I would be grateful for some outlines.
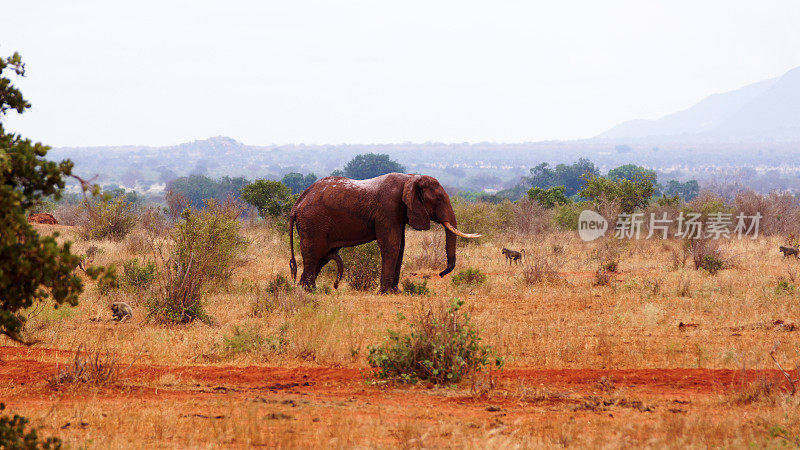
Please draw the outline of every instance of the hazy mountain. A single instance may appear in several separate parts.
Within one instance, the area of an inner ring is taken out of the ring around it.
[[[800,66],[777,78],[763,81],[749,85],[737,90],[713,95],[685,110],[671,114],[657,120],[635,120],[622,123],[600,135],[599,138],[612,139],[666,138],[670,140],[739,141],[779,141],[800,140]]]

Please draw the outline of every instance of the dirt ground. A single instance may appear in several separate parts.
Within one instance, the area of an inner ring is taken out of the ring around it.
[[[50,382],[71,360],[71,352],[39,348],[1,347],[0,352],[0,393],[11,409],[35,415],[45,430],[76,444],[83,442],[115,447],[217,447],[393,446],[410,447],[447,446],[541,446],[654,444],[674,446],[702,444],[671,433],[693,421],[708,421],[708,405],[720,407],[760,383],[784,394],[791,387],[779,370],[675,369],[640,369],[616,370],[508,368],[472,380],[467,387],[444,388],[427,385],[410,386],[376,382],[367,369],[311,367],[123,365],[121,379],[111,387],[55,386]],[[741,414],[759,414],[759,404],[738,405]],[[775,430],[763,429],[764,438]]]

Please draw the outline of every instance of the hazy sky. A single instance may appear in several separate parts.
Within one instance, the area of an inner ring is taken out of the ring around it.
[[[689,106],[708,95],[779,75],[800,64],[800,4],[797,0],[725,1],[688,0],[574,1],[266,1],[26,1],[6,0],[1,3],[0,55],[19,51],[27,62],[28,77],[19,83],[34,107],[25,114],[6,117],[7,128],[53,146],[144,144],[167,145],[223,134],[249,144],[313,143],[462,142],[512,142],[591,137],[622,121],[635,118],[655,118]]]

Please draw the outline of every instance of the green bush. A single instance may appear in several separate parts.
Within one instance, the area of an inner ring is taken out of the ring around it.
[[[222,204],[210,199],[201,211],[184,210],[181,216],[181,220],[174,229],[172,235],[175,245],[165,258],[159,250],[158,254],[162,259],[162,270],[158,279],[156,298],[149,302],[150,316],[154,316],[160,320],[172,323],[188,323],[198,319],[208,323],[212,322],[205,312],[202,299],[203,293],[215,283],[226,280],[230,277],[238,259],[247,247],[247,243],[240,234],[240,225],[236,219],[241,211],[240,207],[230,200]]]
[[[533,187],[528,190],[527,193],[528,198],[537,202],[544,207],[550,209],[554,208],[556,205],[560,205],[572,203],[571,199],[564,194],[565,190],[565,186],[555,186],[548,189],[544,189],[540,187]]]
[[[287,215],[298,197],[297,195],[292,195],[291,189],[279,181],[265,180],[257,180],[244,186],[241,190],[241,196],[243,200],[257,208],[261,217],[277,217]]]
[[[272,295],[277,295],[281,293],[288,293],[292,292],[294,288],[285,276],[281,274],[278,274],[269,282],[265,292]]]
[[[126,201],[124,197],[119,197],[115,199],[109,199],[105,198],[97,201],[88,201],[84,203],[89,212],[89,217],[79,230],[79,234],[82,238],[87,240],[94,239],[98,240],[105,239],[109,239],[115,241],[120,241],[133,229],[136,224],[136,209],[134,205]]]
[[[345,248],[341,249],[339,253],[346,266],[344,277],[350,287],[358,291],[369,291],[375,288],[380,277],[381,257],[379,248],[376,241],[357,246]],[[333,267],[335,263],[329,263]]]
[[[0,418],[0,448],[5,449],[60,449],[62,446],[61,440],[54,437],[50,437],[43,440],[39,439],[37,431],[31,428],[26,430],[29,420],[23,416],[15,415],[11,418],[3,414]],[[0,402],[0,411],[5,410],[5,405]]]
[[[458,272],[457,274],[452,276],[451,281],[454,286],[468,286],[472,287],[482,285],[487,281],[487,277],[480,269],[474,268],[468,268]]]
[[[368,361],[371,367],[379,369],[377,376],[384,379],[391,378],[406,382],[425,380],[437,383],[457,383],[465,376],[493,363],[498,368],[502,367],[504,361],[487,345],[482,345],[478,331],[472,323],[468,314],[460,311],[464,302],[455,298],[449,305],[442,302],[419,315],[410,325],[411,331],[406,335],[389,329],[387,340],[379,346],[369,346]]]
[[[138,259],[131,259],[123,263],[123,272],[121,280],[124,285],[135,290],[140,290],[147,289],[153,281],[157,275],[157,270],[155,262],[149,260],[145,265],[140,265]]]
[[[314,305],[317,301],[303,290],[296,290],[284,275],[278,274],[269,282],[265,292],[266,294],[264,298],[257,298],[253,306],[251,314],[255,317],[260,317],[267,313],[275,311],[281,311],[294,312],[307,305]]]
[[[722,259],[715,255],[708,254],[703,256],[702,261],[700,267],[706,270],[713,275],[726,267],[726,263]]]
[[[712,214],[721,213],[725,214],[729,213],[734,214],[734,208],[726,204],[724,199],[713,193],[708,191],[704,191],[690,202],[686,203],[682,209],[684,215],[691,213],[700,213],[703,220],[705,220]]]
[[[796,286],[787,280],[782,279],[779,280],[775,289],[775,293],[779,295],[782,294],[793,294],[796,290]]]
[[[555,206],[553,219],[556,225],[560,230],[569,231],[576,231],[578,228],[578,222],[579,216],[582,210],[591,208],[587,202],[579,202],[577,203],[564,204]]]
[[[457,220],[457,228],[461,231],[467,233],[478,233],[483,234],[484,238],[472,239],[460,239],[456,242],[460,245],[476,244],[513,228],[516,220],[514,204],[508,201],[497,204],[485,202],[476,202],[470,203],[455,197],[452,202],[453,209]]]
[[[262,348],[266,342],[266,339],[256,326],[234,326],[232,334],[223,336],[223,351],[229,355],[233,355],[258,350]]]
[[[101,278],[98,282],[96,286],[97,291],[102,295],[107,295],[112,291],[118,289],[120,285],[119,277],[113,276],[115,277],[109,277]],[[109,269],[116,273],[116,267],[112,265]]]
[[[578,193],[580,197],[591,200],[596,204],[605,201],[618,201],[623,213],[632,213],[638,209],[642,209],[648,206],[655,190],[655,174],[650,171],[640,171],[632,174],[631,179],[594,176],[584,176],[585,183]]]
[[[420,282],[415,282],[409,279],[403,280],[402,290],[404,294],[409,295],[430,295],[431,293],[430,289],[427,286],[427,279]]]
[[[704,269],[713,275],[721,270],[730,268],[733,264],[724,254],[719,247],[719,241],[708,238],[703,238],[699,239],[685,239],[685,246],[692,258],[696,270]]]

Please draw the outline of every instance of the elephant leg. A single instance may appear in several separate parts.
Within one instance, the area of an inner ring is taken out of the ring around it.
[[[377,241],[381,254],[382,261],[380,283],[380,293],[383,294],[388,292],[397,293],[397,288],[394,283],[397,269],[398,259],[402,238],[402,231],[394,230],[387,227],[383,232],[378,234]]]
[[[330,253],[320,259],[318,265],[317,263],[315,274],[315,278],[319,276],[319,274],[326,264],[332,260]]]
[[[301,275],[300,282],[301,285],[305,290],[310,291],[314,289],[317,275],[319,272],[318,267],[321,268],[319,255],[315,252],[313,248],[309,248],[303,247],[301,252],[303,257],[303,271]]]
[[[393,282],[392,285],[392,289],[398,292],[400,291],[398,287],[401,273],[401,268],[403,260],[404,254],[405,238],[404,233],[401,236],[400,245]]]
[[[316,266],[316,272],[314,278],[318,277],[324,267],[328,262],[333,261],[337,264],[337,273],[336,278],[333,285],[334,289],[338,289],[338,286],[342,278],[343,274],[343,262],[341,258],[338,254],[338,249],[333,250],[323,257],[320,260]]]
[[[343,262],[341,258],[335,250],[329,254],[330,258],[335,261],[338,267],[337,272],[336,280],[334,282],[334,289],[338,289],[338,286],[342,278],[343,274]]]

